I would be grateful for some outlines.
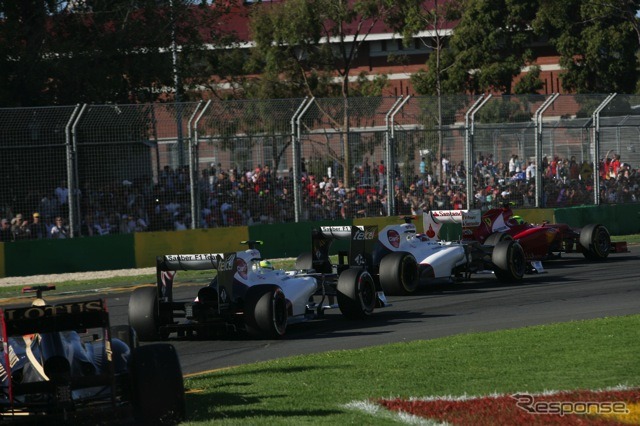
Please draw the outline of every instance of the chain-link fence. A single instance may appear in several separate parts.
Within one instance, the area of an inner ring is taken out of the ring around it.
[[[637,202],[639,195],[637,168],[640,163],[640,98],[627,95],[500,96],[430,97],[256,100],[134,105],[84,105],[61,107],[0,109],[0,163],[4,181],[0,195],[0,213],[7,221],[1,240],[102,235],[106,234],[389,215],[417,214],[426,209],[488,208],[508,202],[517,207],[544,207]]]

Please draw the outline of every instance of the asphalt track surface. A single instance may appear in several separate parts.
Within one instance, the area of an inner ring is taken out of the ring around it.
[[[375,311],[372,317],[363,321],[349,321],[342,318],[339,310],[328,310],[324,318],[289,326],[284,340],[251,340],[233,335],[215,340],[194,340],[168,339],[177,348],[185,375],[295,355],[318,353],[333,350],[353,349],[391,343],[431,339],[463,333],[481,332],[560,322],[640,313],[640,246],[630,246],[630,253],[613,254],[604,262],[590,262],[578,254],[565,254],[562,259],[545,263],[546,274],[526,275],[521,285],[500,285],[493,276],[480,275],[467,282],[423,287],[416,295],[403,297],[389,297],[392,306]],[[112,324],[126,324],[129,293],[120,293],[107,296]],[[189,300],[195,297],[200,285],[183,284],[174,290],[174,300]]]

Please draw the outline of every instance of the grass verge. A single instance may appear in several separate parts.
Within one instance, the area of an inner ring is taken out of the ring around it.
[[[640,326],[640,315],[633,315],[525,328],[487,333],[459,335],[446,338],[373,347],[359,350],[326,352],[317,355],[294,357],[243,366],[192,377],[186,380],[189,424],[268,424],[272,425],[327,424],[389,424],[389,418],[379,418],[345,408],[347,403],[376,398],[477,395],[486,395],[491,393],[540,392],[549,390],[597,389],[622,385],[636,387],[640,385],[640,340],[636,337]]]

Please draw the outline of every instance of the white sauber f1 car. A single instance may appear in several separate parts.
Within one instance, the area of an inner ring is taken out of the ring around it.
[[[339,308],[343,316],[352,319],[361,319],[370,316],[375,308],[386,306],[383,294],[376,291],[374,280],[363,266],[354,262],[340,265],[338,269],[321,271],[307,270],[287,271],[273,268],[270,262],[263,259],[256,247],[260,241],[244,241],[249,246],[247,250],[233,253],[215,254],[168,255],[157,258],[157,286],[137,288],[131,295],[128,309],[130,325],[135,329],[140,340],[152,341],[167,338],[172,332],[181,337],[192,337],[207,338],[233,331],[247,332],[252,337],[269,339],[280,338],[285,334],[287,325],[319,317],[328,309]],[[173,296],[173,280],[178,270],[211,270],[217,270],[217,275],[208,285],[200,289],[194,301],[174,301]],[[364,246],[356,240],[350,243],[351,254],[349,259],[358,259]],[[349,231],[340,236],[349,239],[358,238],[362,234],[358,227],[348,227]]]
[[[374,252],[374,264],[379,265],[378,274],[381,286],[387,294],[405,295],[413,293],[419,285],[441,280],[450,281],[468,279],[472,273],[493,273],[500,282],[520,282],[525,274],[526,264],[523,249],[517,242],[510,239],[498,241],[493,245],[484,245],[474,241],[443,241],[439,239],[439,231],[443,223],[463,223],[463,226],[472,226],[478,222],[481,216],[479,211],[440,211],[437,216],[432,212],[423,213],[424,234],[418,234],[415,225],[411,223],[412,217],[405,217],[405,223],[386,226],[380,233],[378,246]]]
[[[29,306],[0,307],[0,423],[39,425],[44,424],[135,424],[176,424],[184,420],[185,408],[183,377],[177,353],[173,345],[162,343],[139,346],[133,330],[128,326],[110,326],[106,302],[101,299],[65,301],[55,304],[49,303],[42,298],[42,291],[55,290],[54,286],[26,287],[22,292],[35,292],[37,296]]]

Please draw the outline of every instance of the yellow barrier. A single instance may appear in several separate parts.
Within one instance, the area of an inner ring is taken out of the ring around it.
[[[150,267],[155,266],[157,256],[169,254],[187,254],[231,252],[245,250],[246,246],[240,244],[240,241],[249,239],[248,226],[241,227],[201,229],[169,232],[158,232],[136,233],[134,241],[136,267]]]

